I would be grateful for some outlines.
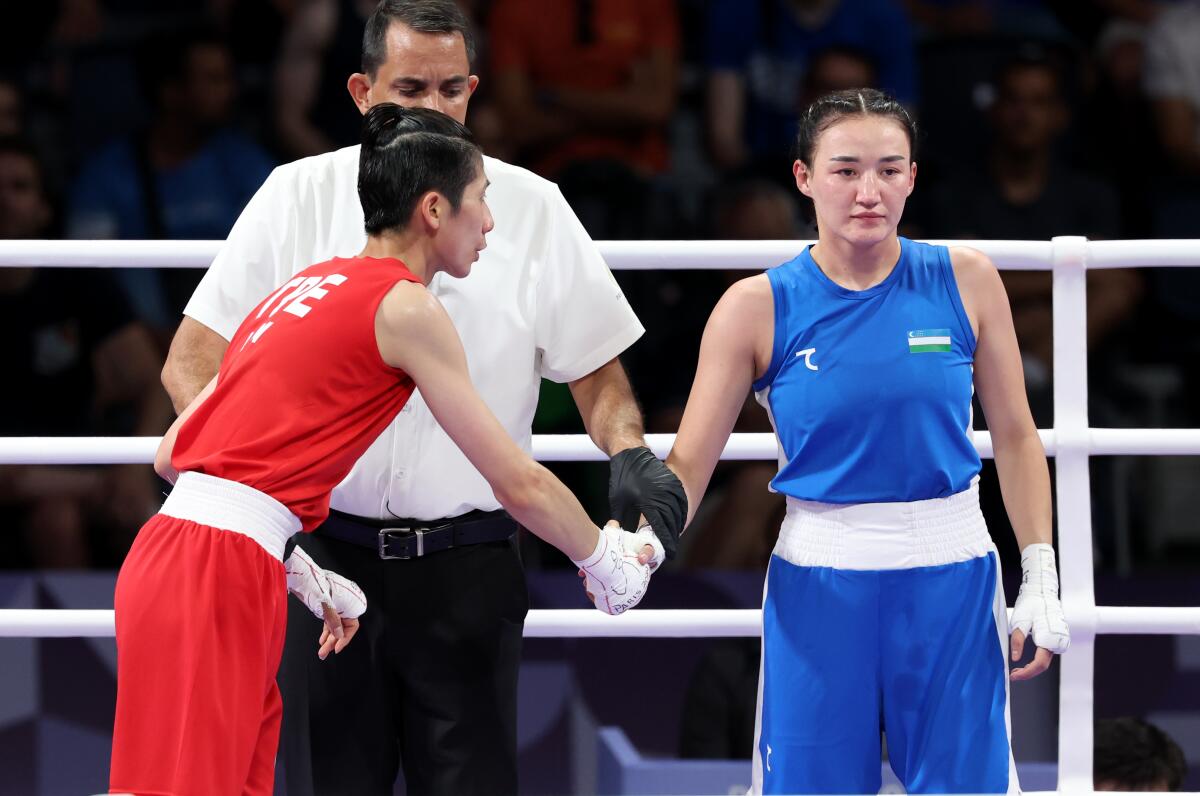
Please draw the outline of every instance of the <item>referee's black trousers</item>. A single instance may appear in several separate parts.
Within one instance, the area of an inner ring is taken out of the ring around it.
[[[317,563],[357,582],[367,595],[368,607],[357,635],[345,650],[322,661],[316,655],[322,624],[296,598],[290,598],[287,637],[279,677],[284,706],[279,754],[288,796],[391,795],[401,765],[409,795],[493,796],[517,793],[516,748],[516,697],[523,625],[528,609],[528,592],[514,539],[455,548],[413,560],[383,560],[369,548],[316,535],[298,537],[301,545]]]

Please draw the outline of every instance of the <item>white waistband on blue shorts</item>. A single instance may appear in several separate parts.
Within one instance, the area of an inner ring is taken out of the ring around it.
[[[248,536],[275,558],[282,561],[286,541],[303,527],[300,520],[276,499],[258,490],[240,483],[196,472],[183,472],[160,510],[161,514]]]
[[[908,502],[845,504],[833,504],[787,498],[787,512],[773,553],[797,566],[829,567],[850,570],[890,570],[934,566],[970,560],[988,554],[993,548],[979,505],[977,480],[969,488],[953,496]]]

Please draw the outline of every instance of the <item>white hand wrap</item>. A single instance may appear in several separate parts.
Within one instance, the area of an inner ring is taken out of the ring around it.
[[[322,569],[297,545],[284,564],[287,577],[287,587],[289,592],[294,595],[319,619],[324,620],[323,604],[329,604],[340,618],[355,619],[365,612],[367,605],[365,596],[357,584],[333,572]]]
[[[1038,646],[1060,655],[1068,649],[1070,642],[1070,632],[1059,597],[1059,588],[1054,550],[1050,545],[1042,543],[1028,545],[1022,552],[1022,581],[1010,622],[1010,632],[1019,629]]]
[[[643,546],[650,545],[653,549],[653,555],[648,564],[650,571],[654,571],[666,560],[665,549],[660,539],[648,522],[643,521],[636,533],[628,534],[629,539],[622,539],[622,544],[628,549],[632,549],[635,555],[639,554]]]
[[[638,604],[644,595],[651,577],[651,566],[638,563],[638,555],[644,545],[651,544],[655,549],[655,559],[661,561],[665,556],[661,543],[648,526],[635,533],[629,533],[616,526],[599,527],[600,535],[595,550],[587,559],[573,562],[585,573],[585,588],[593,596],[595,605],[600,610],[612,615],[620,614]]]

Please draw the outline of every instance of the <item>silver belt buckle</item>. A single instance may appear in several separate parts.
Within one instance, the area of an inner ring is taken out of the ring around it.
[[[424,535],[427,529],[406,527],[381,528],[378,533],[378,556],[384,560],[408,560],[424,556]],[[416,536],[417,544],[416,555],[395,555],[387,553],[387,541],[389,537],[398,534],[410,534]]]

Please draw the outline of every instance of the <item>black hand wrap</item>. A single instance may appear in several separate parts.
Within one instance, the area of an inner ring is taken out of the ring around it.
[[[618,520],[624,531],[637,531],[640,515],[644,515],[663,545],[667,559],[674,559],[679,535],[687,518],[687,498],[682,483],[647,447],[625,449],[611,458],[610,469],[609,498],[612,517]]]

